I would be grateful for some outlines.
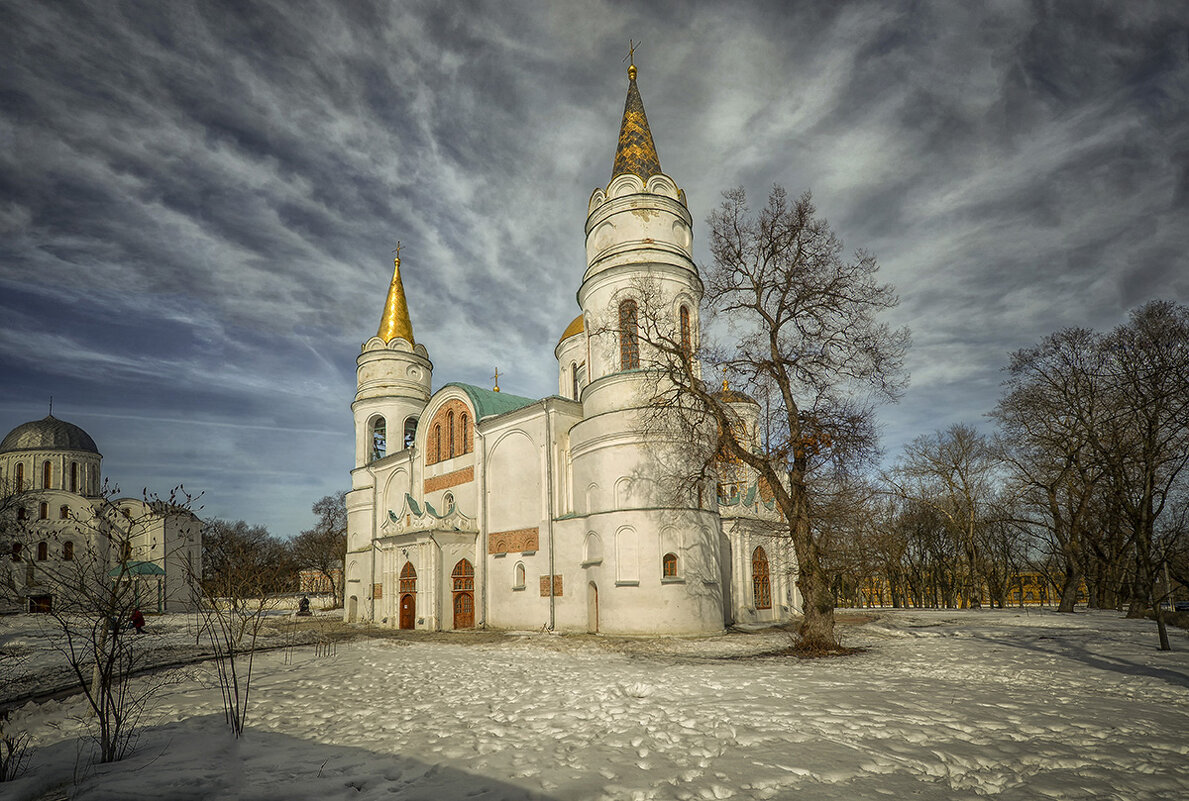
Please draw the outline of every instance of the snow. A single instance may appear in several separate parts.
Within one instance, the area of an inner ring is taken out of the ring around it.
[[[956,799],[1189,799],[1189,635],[1174,628],[1174,652],[1159,653],[1152,624],[1098,611],[1070,615],[1033,611],[897,611],[844,631],[846,644],[867,649],[854,656],[806,661],[764,655],[788,644],[780,632],[735,633],[707,639],[618,640],[579,636],[386,636],[343,642],[328,656],[307,645],[259,654],[249,730],[238,743],[228,738],[210,666],[193,666],[156,700],[154,725],[142,734],[133,757],[77,775],[84,716],[78,698],[25,705],[13,715],[32,735],[37,748],[27,776],[0,789],[0,797],[104,799],[726,799]]]

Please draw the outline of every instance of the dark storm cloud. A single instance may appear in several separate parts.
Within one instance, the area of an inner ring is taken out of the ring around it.
[[[486,383],[497,365],[508,391],[537,396],[555,391],[555,338],[577,311],[574,296],[584,268],[582,229],[588,196],[609,174],[626,84],[621,62],[629,36],[639,41],[640,86],[663,166],[686,190],[696,222],[695,254],[706,259],[704,219],[724,188],[742,184],[758,206],[774,180],[796,193],[808,188],[849,247],[873,250],[904,300],[894,318],[914,328],[913,385],[901,406],[884,412],[890,446],[953,420],[976,420],[993,405],[1006,354],[1066,325],[1109,327],[1149,296],[1188,299],[1189,130],[1184,6],[1161,3],[797,3],[712,4],[18,3],[0,5],[0,362],[0,411],[11,426],[43,413],[45,395],[100,442],[107,470],[129,486],[176,479],[207,490],[207,513],[267,522],[284,534],[308,524],[308,503],[345,484],[352,457],[349,410],[358,345],[375,331],[397,239],[417,338],[430,349],[438,379]]]

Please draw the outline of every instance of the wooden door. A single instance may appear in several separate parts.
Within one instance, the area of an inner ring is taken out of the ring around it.
[[[415,629],[415,595],[411,593],[406,593],[400,597],[399,622],[399,628],[404,629]]]
[[[454,629],[464,629],[474,627],[474,605],[473,594],[470,592],[456,592],[454,599],[454,616],[453,625]]]

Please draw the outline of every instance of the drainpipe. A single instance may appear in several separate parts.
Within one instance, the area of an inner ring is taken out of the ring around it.
[[[552,412],[548,399],[543,402],[545,406],[546,438],[546,490],[547,494],[545,507],[547,515],[546,521],[549,550],[549,574],[550,578],[549,613],[549,631],[555,631],[556,615],[556,606],[553,579],[555,572],[554,532],[554,510],[553,489],[554,463],[552,429]]]
[[[478,473],[479,483],[476,516],[479,532],[477,536],[478,549],[477,560],[479,565],[482,590],[481,597],[481,617],[477,624],[482,628],[486,628],[488,611],[488,601],[489,589],[488,585],[487,520],[487,504],[485,454],[485,437],[479,432],[479,422],[477,418],[472,425],[473,435],[476,441],[475,454],[475,467]]]

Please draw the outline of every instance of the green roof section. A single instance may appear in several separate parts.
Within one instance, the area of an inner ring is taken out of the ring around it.
[[[456,387],[464,391],[470,400],[475,410],[477,420],[500,415],[520,409],[538,402],[538,400],[514,395],[504,392],[498,392],[458,382],[450,382],[443,387]]]
[[[152,562],[142,561],[130,561],[112,568],[109,572],[110,576],[116,578],[123,576],[165,575],[166,571],[158,565]]]

